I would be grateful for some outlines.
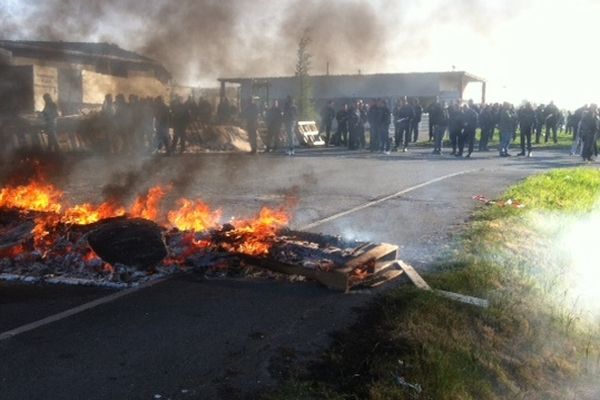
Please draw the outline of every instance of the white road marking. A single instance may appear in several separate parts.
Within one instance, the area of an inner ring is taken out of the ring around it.
[[[332,215],[328,217],[318,220],[297,229],[302,230],[308,230],[334,220],[376,205],[380,204],[389,200],[400,196],[407,193],[424,187],[447,179],[466,174],[479,170],[481,168],[477,168],[458,172],[442,176],[402,190],[398,192],[380,198]]]
[[[18,335],[38,328],[69,317],[83,312],[96,307],[100,305],[108,303],[138,291],[155,285],[166,280],[168,277],[158,279],[149,281],[134,287],[117,292],[107,296],[103,297],[64,311],[16,328],[0,333],[0,341],[12,338]]]
[[[0,341],[12,338],[18,335],[61,320],[113,301],[138,291],[155,285],[166,280],[168,277],[147,282],[133,288],[123,290],[78,306],[25,325],[0,333]],[[444,180],[476,171],[477,169],[470,169],[442,176],[402,190],[397,192],[352,208],[313,222],[298,229],[302,230],[306,230],[359,211],[375,205],[379,204],[407,193]]]

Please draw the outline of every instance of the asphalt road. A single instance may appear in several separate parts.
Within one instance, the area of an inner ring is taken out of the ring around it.
[[[327,290],[311,282],[297,283],[257,279],[205,280],[193,275],[179,276],[79,314],[0,341],[0,399],[244,399],[271,386],[292,367],[314,357],[329,344],[331,332],[349,326],[356,319],[356,312],[379,292],[392,286],[345,295]],[[400,257],[423,271],[450,244],[478,203],[470,198],[475,194],[497,197],[506,187],[531,174],[550,169],[577,165],[581,162],[561,151],[541,150],[532,158],[498,158],[495,153],[476,153],[471,160],[432,156],[427,148],[388,156],[323,149],[301,151],[294,157],[267,155],[256,156],[212,154],[168,158],[113,160],[82,158],[67,160],[62,167],[61,185],[73,201],[95,201],[110,189],[127,199],[149,185],[174,181],[175,191],[167,200],[175,201],[179,195],[201,198],[222,211],[225,218],[254,214],[262,205],[282,205],[291,195],[297,199],[292,229],[312,225],[312,231],[399,244]],[[0,283],[0,333],[110,293],[110,291],[89,288],[20,286]],[[124,184],[118,188],[107,188],[108,182]],[[350,213],[320,222],[345,210]]]

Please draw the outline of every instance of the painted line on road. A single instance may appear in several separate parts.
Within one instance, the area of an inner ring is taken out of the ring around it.
[[[382,203],[410,192],[441,181],[480,170],[480,168],[477,168],[458,172],[442,176],[402,190],[398,192],[380,198],[332,215],[328,217],[318,220],[297,229],[304,230],[311,229],[331,221],[365,209]]]
[[[165,277],[150,281],[149,281],[134,287],[117,292],[107,296],[103,297],[64,311],[4,332],[0,334],[0,341],[12,338],[18,335],[58,321],[94,308],[100,305],[108,303],[146,288],[148,288],[164,281],[170,277]]]

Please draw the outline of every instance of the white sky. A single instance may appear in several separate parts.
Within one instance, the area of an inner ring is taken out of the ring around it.
[[[487,79],[488,83],[487,98],[491,101],[506,100],[517,103],[525,99],[537,102],[548,102],[553,100],[561,107],[575,108],[585,103],[600,101],[600,80],[596,77],[600,70],[600,57],[598,53],[598,41],[600,37],[600,0],[545,1],[520,1],[521,9],[513,16],[497,21],[491,16],[480,22],[488,32],[478,32],[459,18],[454,18],[439,26],[430,27],[428,38],[429,49],[418,58],[398,60],[404,70],[449,70],[453,64],[457,70],[466,70]],[[479,87],[473,87],[475,100],[479,98]],[[483,2],[489,5],[503,3],[498,1]]]

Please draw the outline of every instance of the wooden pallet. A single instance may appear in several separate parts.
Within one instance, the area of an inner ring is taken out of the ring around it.
[[[298,265],[284,262],[270,258],[260,258],[244,255],[239,256],[252,264],[277,272],[292,275],[300,275],[316,281],[332,289],[348,292],[352,287],[373,287],[398,277],[403,273],[397,262],[398,246],[385,243],[379,244],[368,243],[354,250],[353,257],[342,266],[328,271],[308,268]],[[357,271],[361,271],[366,277],[358,276]]]

